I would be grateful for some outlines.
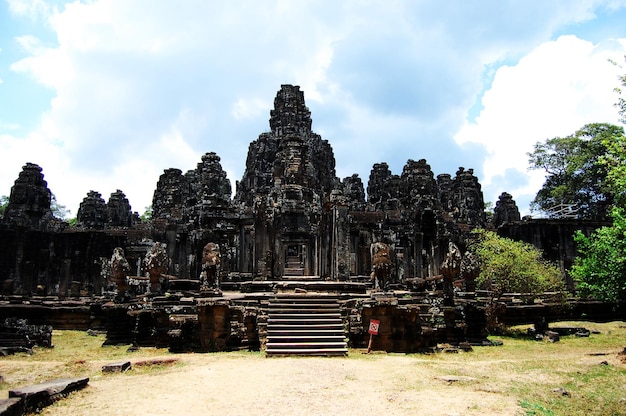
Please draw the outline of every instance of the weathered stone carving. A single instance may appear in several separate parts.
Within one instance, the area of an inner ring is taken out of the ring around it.
[[[166,273],[167,273],[169,265],[169,259],[166,250],[166,245],[162,243],[156,242],[151,248],[144,258],[143,262],[144,268],[150,280],[150,291],[153,293],[161,293],[161,276]]]
[[[77,215],[77,223],[81,226],[92,229],[103,229],[108,222],[108,209],[105,201],[98,192],[91,190],[80,204]]]
[[[352,176],[344,178],[342,182],[343,188],[343,194],[347,197],[349,205],[351,210],[356,211],[365,211],[365,203],[366,201],[364,188],[363,183],[361,179],[357,174],[353,174]]]
[[[123,298],[127,296],[129,288],[127,277],[131,269],[129,264],[124,255],[124,250],[120,247],[116,247],[113,252],[110,262],[111,262],[111,279],[116,284],[118,297]]]
[[[375,286],[383,290],[386,290],[391,277],[393,264],[391,256],[391,249],[389,245],[381,242],[376,242],[371,245],[372,269],[371,277],[374,282]]]
[[[221,261],[220,248],[218,244],[210,242],[205,245],[202,254],[202,270],[200,278],[201,282],[201,290],[215,289],[219,289],[220,285],[220,278],[219,274]]]
[[[454,296],[453,289],[453,284],[454,280],[459,278],[461,274],[461,268],[463,256],[458,248],[454,243],[450,242],[448,245],[448,251],[444,260],[441,266],[441,272],[443,276],[444,284],[444,303],[449,304]]]
[[[107,205],[108,213],[108,224],[113,227],[129,227],[133,225],[133,215],[129,201],[121,190],[117,190],[113,192],[110,197]]]
[[[494,210],[494,215],[492,221],[493,226],[497,228],[505,224],[513,222],[520,221],[520,215],[519,210],[512,196],[508,192],[503,192],[499,197],[499,199],[496,203]]]
[[[464,291],[472,292],[476,290],[476,280],[480,273],[480,266],[478,258],[474,253],[467,251],[463,256],[461,263],[461,276],[463,280],[464,287]]]
[[[400,179],[398,175],[393,175],[389,169],[388,164],[383,162],[374,164],[370,173],[367,189],[368,199],[368,203],[372,205],[375,210],[397,209],[397,201]]]
[[[171,168],[173,169],[166,169],[159,179],[153,196],[152,205],[153,211],[152,216],[153,220],[165,220],[171,223],[180,223],[183,219],[183,214],[186,203],[190,195],[190,187],[188,182],[180,169]]]
[[[52,218],[51,206],[52,194],[48,188],[42,172],[42,168],[35,164],[31,163],[27,163],[23,167],[11,190],[3,221],[12,225],[34,228],[38,228],[46,225]]]

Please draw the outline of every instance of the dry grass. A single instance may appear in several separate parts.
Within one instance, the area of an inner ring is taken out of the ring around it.
[[[87,376],[91,378],[101,377],[101,369],[104,364],[120,361],[135,360],[133,353],[128,352],[128,345],[112,346],[102,346],[105,339],[104,335],[91,336],[81,331],[55,331],[53,333],[54,348],[34,348],[33,354],[20,353],[0,358],[0,374],[2,378],[0,384],[0,398],[6,397],[10,389],[54,379],[59,378]],[[142,348],[138,357],[143,360],[164,355],[170,355],[166,349]],[[151,366],[137,366],[142,368],[135,370],[132,374],[140,374],[152,370]]]
[[[266,407],[274,414],[297,414],[294,407],[287,406],[286,413],[277,413],[261,392],[268,388],[267,397],[277,393],[272,389],[280,386],[287,402],[292,395],[311,394],[326,398],[322,403],[297,401],[310,413],[324,414],[330,403],[351,407],[364,405],[353,401],[375,390],[384,400],[388,414],[407,414],[429,405],[429,414],[606,415],[626,415],[626,366],[620,354],[626,345],[626,325],[621,322],[608,323],[566,323],[565,326],[581,326],[600,332],[588,338],[564,337],[557,343],[529,340],[519,336],[526,328],[514,328],[510,335],[491,338],[503,342],[504,346],[475,348],[472,353],[416,355],[374,353],[366,355],[360,350],[352,350],[348,359],[265,358],[263,353],[236,352],[232,353],[171,355],[165,349],[143,348],[136,352],[127,352],[128,346],[101,346],[105,338],[74,331],[54,331],[55,349],[36,349],[33,355],[22,354],[0,358],[0,374],[3,378],[0,397],[5,397],[9,389],[58,377],[89,376],[92,387],[46,409],[44,414],[89,414],[88,410],[104,408],[102,414],[133,414],[128,405],[147,406],[151,398],[132,397],[125,402],[122,396],[126,385],[135,392],[159,388],[167,395],[168,386],[189,386],[188,397],[177,406],[193,411],[192,400],[205,400],[194,390],[198,380],[214,383],[220,397],[213,397],[211,404],[218,410],[220,405],[238,415],[237,408],[228,407],[229,400],[245,406],[248,396],[256,401],[240,412]],[[103,375],[101,369],[103,364],[130,359],[134,369],[122,374]],[[123,409],[107,413],[105,403],[111,401],[108,395],[114,395]],[[136,365],[147,360],[158,365]],[[333,407],[333,414],[345,414]],[[366,405],[377,406],[378,401]]]

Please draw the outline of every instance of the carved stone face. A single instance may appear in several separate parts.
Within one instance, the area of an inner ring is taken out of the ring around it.
[[[374,268],[378,267],[384,264],[387,265],[391,263],[390,254],[390,249],[388,245],[384,243],[377,242],[377,243],[372,244],[372,264]]]
[[[205,245],[203,249],[202,256],[202,264],[208,266],[216,266],[220,264],[220,256],[219,245],[211,242]]]

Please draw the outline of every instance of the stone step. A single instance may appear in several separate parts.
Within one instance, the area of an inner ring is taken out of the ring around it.
[[[324,319],[298,318],[275,318],[269,317],[267,323],[268,323],[268,327],[272,327],[273,324],[292,325],[314,325],[312,324],[321,325],[343,325],[343,322],[339,319],[334,318]]]
[[[299,349],[295,349],[283,348],[285,349],[272,350],[270,349],[266,350],[266,355],[269,356],[344,356],[344,357],[348,355],[348,351],[347,348],[317,348]]]
[[[292,304],[286,304],[288,305],[283,305],[277,308],[273,306],[272,313],[276,315],[295,314],[301,311],[306,309],[307,312],[315,311],[315,313],[326,314],[332,313],[336,313],[336,305],[334,308],[328,305],[323,305],[317,304],[312,307],[306,305]]]
[[[315,348],[319,349],[324,348],[343,348],[346,344],[344,340],[339,342],[267,342],[267,349],[279,350],[280,349],[290,349],[294,350],[301,349],[308,349]]]
[[[300,307],[309,307],[313,308],[322,306],[327,307],[337,308],[339,306],[336,301],[320,299],[304,299],[300,300],[294,299],[287,299],[285,300],[282,299],[272,302],[272,308],[293,307],[293,305],[297,305]]]
[[[334,343],[345,343],[345,336],[341,335],[330,335],[326,336],[320,335],[287,335],[281,336],[273,335],[270,337],[268,337],[268,345],[273,345],[285,343],[293,343],[297,344],[306,343],[315,343],[319,344]]]
[[[285,268],[284,271],[284,276],[304,276],[304,269],[302,268]]]
[[[269,300],[268,309],[266,355],[309,355],[342,356],[347,355],[347,347],[339,303],[336,297],[317,294],[283,294]]]
[[[278,313],[274,311],[270,311],[268,314],[270,318],[291,319],[289,318],[298,319],[330,319],[332,318],[337,319],[341,319],[341,315],[339,312],[329,313],[322,312],[318,313],[310,310],[306,310],[306,312],[299,313],[287,312]]]
[[[285,275],[281,278],[284,280],[307,281],[320,281],[324,280],[319,276],[313,275],[305,275],[303,269],[295,269],[302,272],[301,274],[297,274],[297,275],[285,273]]]
[[[309,332],[319,330],[332,330],[343,331],[343,322],[321,323],[315,323],[311,324],[307,323],[301,324],[303,323],[298,324],[294,323],[272,322],[267,324],[267,328],[269,328],[273,331],[307,331]]]
[[[272,328],[272,337],[291,336],[338,336],[345,337],[345,335],[342,326],[341,328],[317,329],[312,330],[310,329],[305,330],[301,329],[293,329],[292,326],[284,329],[276,328]]]

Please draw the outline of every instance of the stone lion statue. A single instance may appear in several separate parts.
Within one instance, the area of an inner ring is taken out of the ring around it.
[[[118,295],[122,296],[125,295],[129,288],[127,280],[127,276],[131,269],[129,264],[124,255],[124,250],[120,247],[116,247],[113,252],[110,262],[111,270],[111,281],[116,284]]]
[[[220,257],[220,246],[216,243],[210,242],[203,247],[202,256],[201,286],[202,289],[219,288],[219,275],[221,258]]]
[[[391,250],[388,244],[377,242],[371,245],[370,250],[372,261],[372,270],[371,277],[374,283],[374,287],[378,287],[383,290],[386,290],[391,275],[392,267]]]
[[[161,289],[161,275],[167,273],[169,264],[169,259],[166,250],[166,245],[156,241],[144,258],[143,263],[144,268],[150,280],[150,291],[152,292],[159,293]]]
[[[463,257],[459,248],[453,243],[449,241],[448,252],[444,260],[441,265],[440,269],[443,276],[444,290],[444,304],[450,304],[454,295],[454,280],[459,279],[461,274],[461,266]]]

